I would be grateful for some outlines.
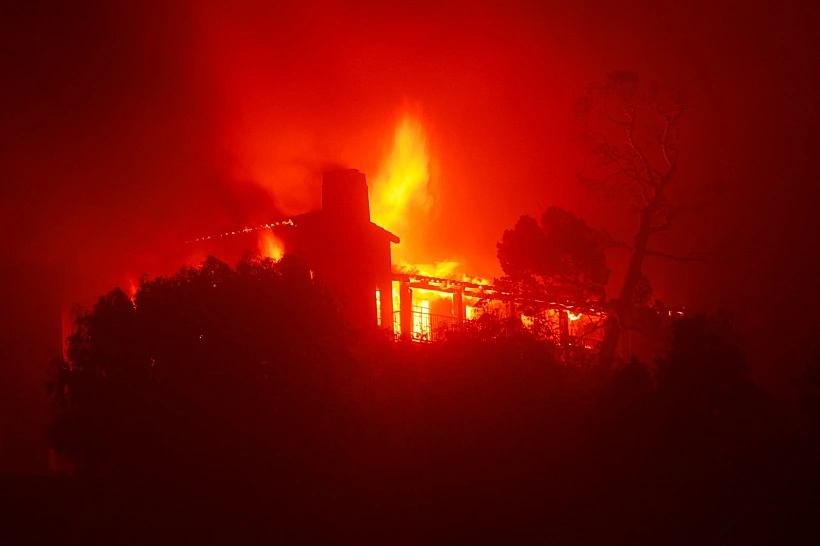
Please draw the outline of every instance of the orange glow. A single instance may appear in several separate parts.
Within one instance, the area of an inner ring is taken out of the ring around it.
[[[459,263],[450,261],[416,264],[409,264],[403,261],[393,266],[395,271],[406,274],[440,278],[455,278],[454,274],[454,270],[458,267]]]
[[[419,120],[406,113],[395,130],[392,150],[372,184],[371,207],[371,215],[373,222],[401,236],[405,236],[408,226],[408,220],[413,212],[421,211],[427,213],[432,205],[432,198],[428,192],[430,158],[428,154],[426,135]]]
[[[468,282],[483,285],[491,285],[490,281],[481,277],[476,277],[464,274],[460,274],[456,272],[460,264],[453,261],[446,261],[430,263],[410,264],[403,262],[394,265],[393,267],[396,272],[405,274],[455,280],[463,282]]]
[[[267,229],[258,231],[258,248],[261,255],[277,261],[281,260],[284,254],[284,246],[280,240],[274,236],[270,229]]]
[[[412,322],[411,339],[416,340],[429,340],[431,333],[431,321],[430,314],[431,302],[435,300],[448,300],[452,303],[452,294],[438,291],[413,288],[412,309]],[[392,286],[393,308],[394,308],[393,331],[395,335],[401,335],[402,331],[400,307],[400,282],[393,281]],[[380,291],[376,291],[378,325],[384,324],[384,319],[381,315]]]
[[[391,288],[394,312],[393,323],[393,331],[396,336],[401,334],[400,305],[400,297],[399,293],[400,287],[400,283],[396,281],[391,281]]]
[[[395,129],[391,149],[383,161],[377,176],[372,179],[370,200],[372,221],[390,231],[409,240],[418,240],[420,233],[414,233],[414,220],[427,215],[434,204],[428,187],[431,176],[431,153],[427,134],[419,117],[405,112]],[[406,244],[398,246],[393,250],[394,272],[415,276],[449,279],[478,284],[491,284],[485,279],[467,276],[457,271],[460,263],[453,261],[443,261],[432,263],[409,263],[402,258],[407,258],[412,251]],[[448,302],[452,308],[453,293],[414,287],[412,301],[412,338],[416,340],[430,339],[432,323],[431,313],[445,313],[443,301]],[[399,283],[393,282],[394,333],[398,334],[409,329],[407,324],[402,329],[400,309]],[[380,324],[385,324],[383,316]]]
[[[570,311],[567,311],[567,314],[570,321],[575,321],[579,319],[583,316],[583,313],[581,313],[575,314]]]
[[[416,286],[412,288],[413,298],[413,322],[412,337],[416,340],[428,340],[432,334],[433,315],[455,316],[456,311],[451,309],[454,303],[454,297],[452,292],[433,288],[429,289]],[[489,286],[490,282],[486,279],[467,275],[456,272],[460,263],[452,261],[446,261],[431,263],[409,264],[403,261],[399,264],[394,264],[393,268],[396,273],[407,275],[411,277],[427,277],[439,279],[449,280]],[[464,293],[464,313],[463,318],[470,320],[475,319],[482,311],[475,306],[478,300]],[[399,292],[399,282],[393,282],[394,309],[400,309]],[[401,331],[400,320],[396,320],[394,324],[394,330],[398,335]],[[448,302],[450,306],[441,306],[442,301]]]
[[[419,299],[413,298],[413,339],[424,340],[429,340],[431,334],[430,311],[430,301],[425,299]]]
[[[136,294],[139,286],[139,282],[134,279],[131,275],[128,275],[127,278],[129,285],[129,289],[127,294],[132,303],[134,303]]]
[[[424,300],[428,302],[437,299],[444,299],[452,301],[452,293],[435,290],[430,290],[419,288],[413,288],[413,298],[414,302],[418,300]]]
[[[220,237],[225,237],[257,231],[264,231],[274,227],[286,225],[293,226],[295,225],[292,220],[288,219],[288,220],[265,224],[252,227],[246,227],[241,230],[230,231],[214,235],[209,235],[186,241],[187,244],[214,239]]]

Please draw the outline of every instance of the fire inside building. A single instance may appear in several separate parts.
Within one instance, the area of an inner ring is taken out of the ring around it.
[[[244,235],[246,247],[253,246],[249,236],[255,236],[266,245],[274,247],[267,255],[293,254],[304,259],[311,271],[330,287],[343,303],[348,319],[362,329],[378,326],[393,332],[397,339],[417,341],[435,341],[446,331],[456,328],[488,311],[518,318],[526,324],[535,320],[521,313],[521,308],[534,303],[497,289],[491,285],[457,278],[430,276],[412,268],[393,266],[391,245],[400,243],[400,237],[371,221],[368,187],[364,174],[352,168],[325,172],[323,176],[321,209],[254,227],[189,241],[200,244],[227,237],[241,246]],[[593,348],[600,342],[603,313],[590,307],[553,302],[537,302],[543,322],[561,345]]]

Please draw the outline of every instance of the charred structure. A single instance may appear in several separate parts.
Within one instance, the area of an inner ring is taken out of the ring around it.
[[[376,292],[390,294],[393,272],[390,244],[399,243],[399,238],[371,221],[367,183],[364,174],[354,169],[327,171],[323,176],[322,193],[322,209],[289,218],[290,222],[272,227],[273,234],[282,242],[286,252],[303,258],[310,268],[332,288],[344,303],[346,313],[354,324],[364,327],[377,324]],[[393,316],[392,299],[386,297],[380,303],[383,316]]]
[[[324,172],[322,187],[322,209],[278,220],[264,225],[197,239],[191,242],[231,241],[230,249],[224,245],[210,246],[209,251],[219,255],[235,254],[259,243],[251,243],[241,235],[267,234],[275,239],[281,253],[298,256],[306,263],[311,273],[321,279],[338,297],[349,320],[360,329],[369,329],[378,325],[394,333],[397,338],[418,341],[433,341],[442,330],[454,327],[490,308],[505,315],[528,321],[520,309],[536,307],[546,318],[557,342],[566,346],[576,345],[591,348],[598,344],[597,335],[591,335],[602,316],[601,310],[566,302],[549,302],[519,297],[499,290],[489,284],[423,274],[394,267],[390,245],[400,243],[399,237],[371,221],[368,187],[364,174],[352,168]]]

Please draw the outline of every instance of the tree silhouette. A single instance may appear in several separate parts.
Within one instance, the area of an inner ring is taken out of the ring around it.
[[[299,422],[305,430],[311,429],[330,398],[317,394],[347,370],[347,329],[330,294],[312,278],[302,260],[288,255],[279,262],[247,255],[234,270],[213,257],[197,268],[185,267],[173,276],[143,281],[133,301],[117,287],[77,318],[77,332],[68,339],[67,359],[53,361],[50,387],[55,415],[51,436],[54,448],[75,462],[80,473],[91,475],[124,475],[219,468],[227,460],[235,473],[260,467],[263,454],[271,454],[270,431],[284,422]],[[289,437],[296,443],[306,439],[308,435],[297,431]],[[248,449],[234,451],[236,444]]]
[[[499,260],[505,275],[498,284],[517,294],[541,299],[545,298],[578,304],[586,302],[603,300],[605,296],[604,286],[609,278],[610,271],[605,262],[604,249],[611,244],[605,233],[590,227],[584,221],[568,211],[552,206],[545,211],[539,223],[530,216],[522,216],[512,230],[506,230],[497,246]]]
[[[793,508],[815,505],[815,451],[794,455],[783,450],[782,424],[768,397],[745,377],[745,362],[728,318],[686,317],[675,321],[669,353],[649,367],[636,360],[613,369],[584,365],[514,321],[488,314],[434,343],[403,343],[381,335],[353,334],[342,321],[336,302],[298,259],[286,256],[280,263],[247,255],[234,269],[211,257],[198,268],[184,268],[173,276],[142,280],[134,300],[116,288],[79,317],[66,360],[54,360],[50,387],[54,404],[52,446],[75,462],[81,475],[107,479],[75,482],[91,499],[81,514],[60,516],[68,529],[90,527],[88,513],[105,522],[107,498],[144,498],[108,526],[140,529],[147,542],[155,535],[181,542],[215,536],[226,542],[239,536],[304,538],[303,542],[328,542],[319,525],[367,544],[401,533],[415,543],[443,533],[451,542],[531,543],[533,535],[569,543],[660,543],[673,532],[691,544],[706,536],[731,544],[759,535],[776,544],[780,521],[793,521],[798,532],[806,528]],[[811,367],[806,391],[812,398],[816,381]]]
[[[666,97],[655,84],[641,81],[635,72],[611,72],[604,84],[590,86],[586,95],[578,100],[575,111],[583,122],[595,156],[604,172],[600,177],[580,179],[590,188],[603,193],[607,197],[619,196],[626,199],[638,214],[638,224],[631,247],[631,254],[624,280],[616,299],[611,302],[611,310],[600,355],[601,363],[610,364],[616,350],[622,326],[630,321],[636,296],[643,276],[643,265],[646,257],[652,255],[670,256],[648,248],[653,234],[669,229],[673,223],[677,210],[668,200],[668,191],[678,172],[678,140],[680,121],[687,109],[679,95]]]

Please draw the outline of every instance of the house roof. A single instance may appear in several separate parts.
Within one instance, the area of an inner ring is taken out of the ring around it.
[[[288,220],[293,226],[297,226],[307,224],[318,224],[326,222],[327,217],[327,213],[322,210],[318,210],[290,217]],[[400,238],[388,230],[378,225],[371,221],[369,229],[379,236],[385,238],[390,242],[396,244],[400,243]],[[276,225],[287,225],[289,222],[281,222]]]

